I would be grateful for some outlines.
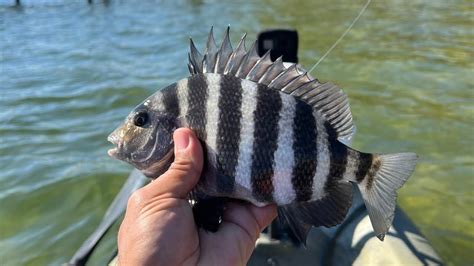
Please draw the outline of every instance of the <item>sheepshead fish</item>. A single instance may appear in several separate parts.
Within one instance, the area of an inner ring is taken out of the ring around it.
[[[130,163],[149,177],[156,178],[168,168],[173,159],[173,131],[180,127],[187,127],[193,130],[204,146],[206,161],[200,180],[192,193],[196,199],[223,197],[245,200],[259,206],[275,203],[279,206],[279,213],[303,243],[311,226],[335,226],[343,221],[352,202],[352,184],[356,184],[361,193],[376,235],[382,241],[392,222],[396,205],[396,192],[414,171],[417,157],[414,153],[380,154],[359,152],[347,146],[355,131],[347,96],[342,90],[332,83],[321,83],[295,65],[285,68],[281,57],[272,62],[269,51],[260,58],[255,44],[246,52],[244,35],[234,51],[232,47],[227,29],[220,47],[216,45],[211,28],[204,55],[200,54],[191,39],[188,66],[191,75],[158,91],[136,107],[119,127],[108,137],[117,147],[108,151],[111,156]]]

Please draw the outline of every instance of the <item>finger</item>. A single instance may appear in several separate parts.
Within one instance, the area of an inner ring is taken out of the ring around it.
[[[202,254],[208,254],[212,261],[217,261],[222,260],[222,255],[215,256],[215,249],[222,250],[231,264],[245,264],[248,260],[254,249],[256,240],[259,236],[261,230],[270,224],[277,214],[276,210],[276,206],[272,205],[260,208],[254,206],[249,203],[238,202],[229,203],[223,217],[223,221],[217,233],[211,234],[203,232],[201,236],[202,240]],[[232,246],[223,246],[219,243],[232,243]]]
[[[253,244],[258,237],[261,231],[272,222],[272,220],[277,216],[276,205],[270,205],[263,207],[257,207],[252,204],[248,203],[238,202],[230,202],[224,214],[223,221],[229,222],[239,226],[244,230]]]
[[[185,128],[180,128],[175,131],[173,135],[174,145],[174,152],[175,158],[169,169],[162,175],[148,185],[144,187],[142,193],[148,194],[150,197],[163,195],[175,198],[186,198],[188,194],[197,183],[201,173],[203,162],[203,155],[202,148],[198,139],[192,131],[192,130]]]

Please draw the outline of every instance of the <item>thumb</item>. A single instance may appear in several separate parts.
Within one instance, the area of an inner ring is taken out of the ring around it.
[[[203,164],[203,155],[202,148],[198,139],[192,131],[192,130],[185,128],[180,128],[175,131],[173,135],[174,145],[174,161],[166,172],[148,185],[143,188],[143,192],[150,195],[148,196],[162,196],[185,199],[189,193],[199,180]]]

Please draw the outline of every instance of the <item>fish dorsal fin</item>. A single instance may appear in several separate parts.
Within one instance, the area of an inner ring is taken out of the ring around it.
[[[245,47],[245,34],[241,39],[235,50],[233,50],[230,40],[228,26],[219,49],[215,42],[212,27],[209,33],[204,55],[200,55],[191,38],[190,43],[190,51],[188,55],[189,62],[188,67],[191,74],[212,73],[231,75],[256,82],[265,85],[269,88],[291,95],[312,106],[314,110],[324,116],[337,133],[340,141],[349,144],[355,132],[347,96],[340,88],[331,83],[321,83],[316,79],[312,77],[299,66],[295,64],[285,68],[281,57],[272,62],[269,51],[261,57],[258,54],[256,41],[252,45],[248,52]]]

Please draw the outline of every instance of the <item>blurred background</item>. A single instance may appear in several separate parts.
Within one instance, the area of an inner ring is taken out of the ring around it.
[[[21,6],[15,7],[15,0],[0,0],[0,261],[2,265],[33,265],[60,264],[66,262],[98,224],[103,214],[131,170],[131,166],[107,156],[108,143],[105,138],[124,118],[133,107],[158,89],[188,75],[187,64],[188,37],[192,36],[199,48],[203,49],[205,39],[211,25],[215,26],[216,40],[220,42],[225,26],[231,25],[231,37],[235,44],[245,31],[252,40],[259,31],[270,28],[293,28],[299,31],[300,64],[309,69],[343,32],[366,1],[319,0],[315,1],[265,1],[253,2],[198,0],[154,1],[111,0],[107,1],[58,1],[23,0]],[[420,161],[415,173],[399,193],[399,204],[449,265],[472,265],[474,261],[474,82],[474,10],[472,1],[416,0],[377,0],[372,2],[365,14],[343,41],[318,67],[312,74],[321,80],[339,84],[349,96],[357,131],[353,147],[364,151],[381,152],[413,151],[419,154]],[[93,259],[97,265],[106,262],[116,241],[113,229]]]

